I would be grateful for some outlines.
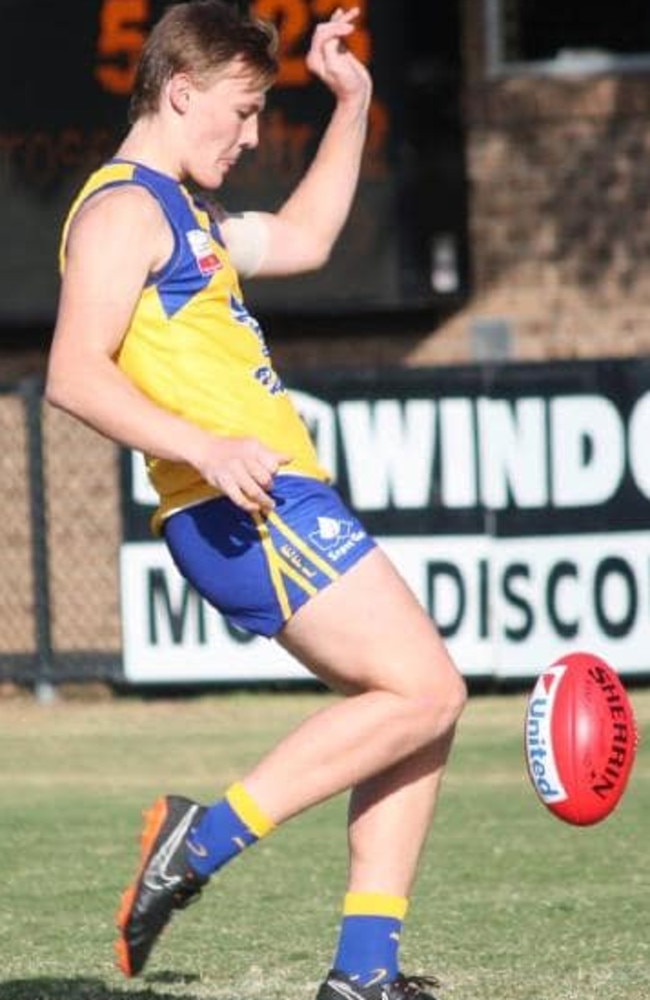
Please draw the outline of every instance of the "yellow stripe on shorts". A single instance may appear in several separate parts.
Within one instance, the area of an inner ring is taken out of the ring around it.
[[[269,529],[264,520],[259,514],[253,514],[252,516],[257,527],[274,589],[280,605],[282,616],[285,621],[289,618],[292,611],[288,595],[282,577],[281,568],[278,564],[279,560],[269,533]]]
[[[263,547],[272,581],[285,621],[289,618],[292,611],[284,582],[283,575],[293,581],[311,597],[318,593],[319,588],[307,580],[276,548],[264,518],[257,514],[253,514]],[[331,580],[337,579],[339,574],[313,552],[278,516],[271,513],[266,517],[302,555],[307,558]]]
[[[269,512],[268,517],[269,521],[275,526],[300,553],[311,561],[318,569],[332,580],[336,580],[340,574],[325,560],[316,553],[314,549],[309,546],[274,512]]]

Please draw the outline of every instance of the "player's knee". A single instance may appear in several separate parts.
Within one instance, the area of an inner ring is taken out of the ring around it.
[[[422,742],[426,743],[432,735],[436,737],[452,730],[460,718],[467,700],[467,688],[464,678],[456,669],[450,666],[443,676],[438,676],[428,689],[419,691],[413,700],[413,710],[418,719]]]
[[[453,678],[450,683],[448,691],[445,698],[446,707],[451,726],[456,724],[461,716],[467,702],[468,694],[466,681],[458,671],[454,671]]]

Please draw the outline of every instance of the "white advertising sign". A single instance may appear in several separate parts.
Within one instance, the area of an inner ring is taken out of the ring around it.
[[[492,542],[484,536],[432,538],[384,538],[379,541],[444,634],[451,653],[465,676],[535,676],[569,648],[589,650],[616,664],[621,672],[638,670],[643,664],[640,654],[650,639],[647,610],[650,606],[650,557],[647,534],[634,532],[609,535],[605,546],[600,535],[566,539],[530,538]],[[178,573],[163,543],[134,542],[123,545],[121,563],[125,675],[131,682],[195,682],[306,678],[310,675],[276,643],[233,628],[190,589]]]
[[[353,376],[293,394],[324,462],[336,476],[346,500],[386,550],[440,630],[462,672],[469,677],[533,677],[568,650],[588,650],[608,660],[621,673],[649,672],[650,640],[650,387],[635,385],[636,369],[626,396],[624,363],[616,373],[595,363],[578,366],[525,366],[501,372],[503,386],[485,387],[486,374],[477,368],[458,386],[448,372],[443,389],[435,385],[436,373],[405,373],[360,386]],[[154,500],[137,457],[125,461],[126,531],[120,560],[125,675],[135,683],[234,681],[306,678],[308,673],[275,643],[232,628],[181,580],[162,542],[151,539],[145,526]],[[606,376],[612,375],[612,396],[601,389]]]

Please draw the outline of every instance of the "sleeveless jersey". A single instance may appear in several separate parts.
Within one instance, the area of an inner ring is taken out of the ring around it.
[[[204,207],[175,179],[138,164],[116,159],[108,162],[91,176],[72,205],[63,231],[60,266],[64,267],[66,238],[71,222],[82,204],[96,192],[120,185],[136,184],[145,188],[158,201],[174,234],[174,250],[167,264],[148,278],[116,358],[119,367],[145,395],[162,407],[220,436],[253,436],[292,459],[281,471],[326,480],[330,477],[320,465],[308,431],[272,365],[263,332],[243,302],[240,286],[218,226]],[[147,469],[161,501],[152,523],[156,534],[164,518],[172,512],[218,494],[191,465],[147,456]]]

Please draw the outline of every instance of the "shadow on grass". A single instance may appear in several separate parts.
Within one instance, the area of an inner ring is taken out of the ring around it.
[[[155,985],[153,989],[148,983],[143,983],[136,988],[121,989],[109,987],[99,979],[87,978],[72,978],[36,977],[38,978],[12,980],[0,984],[0,1000],[179,1000],[179,995],[161,991]],[[186,976],[162,973],[148,978],[150,983],[173,984],[188,984],[197,980],[198,976]],[[183,1000],[200,1000],[195,994],[183,994]]]

